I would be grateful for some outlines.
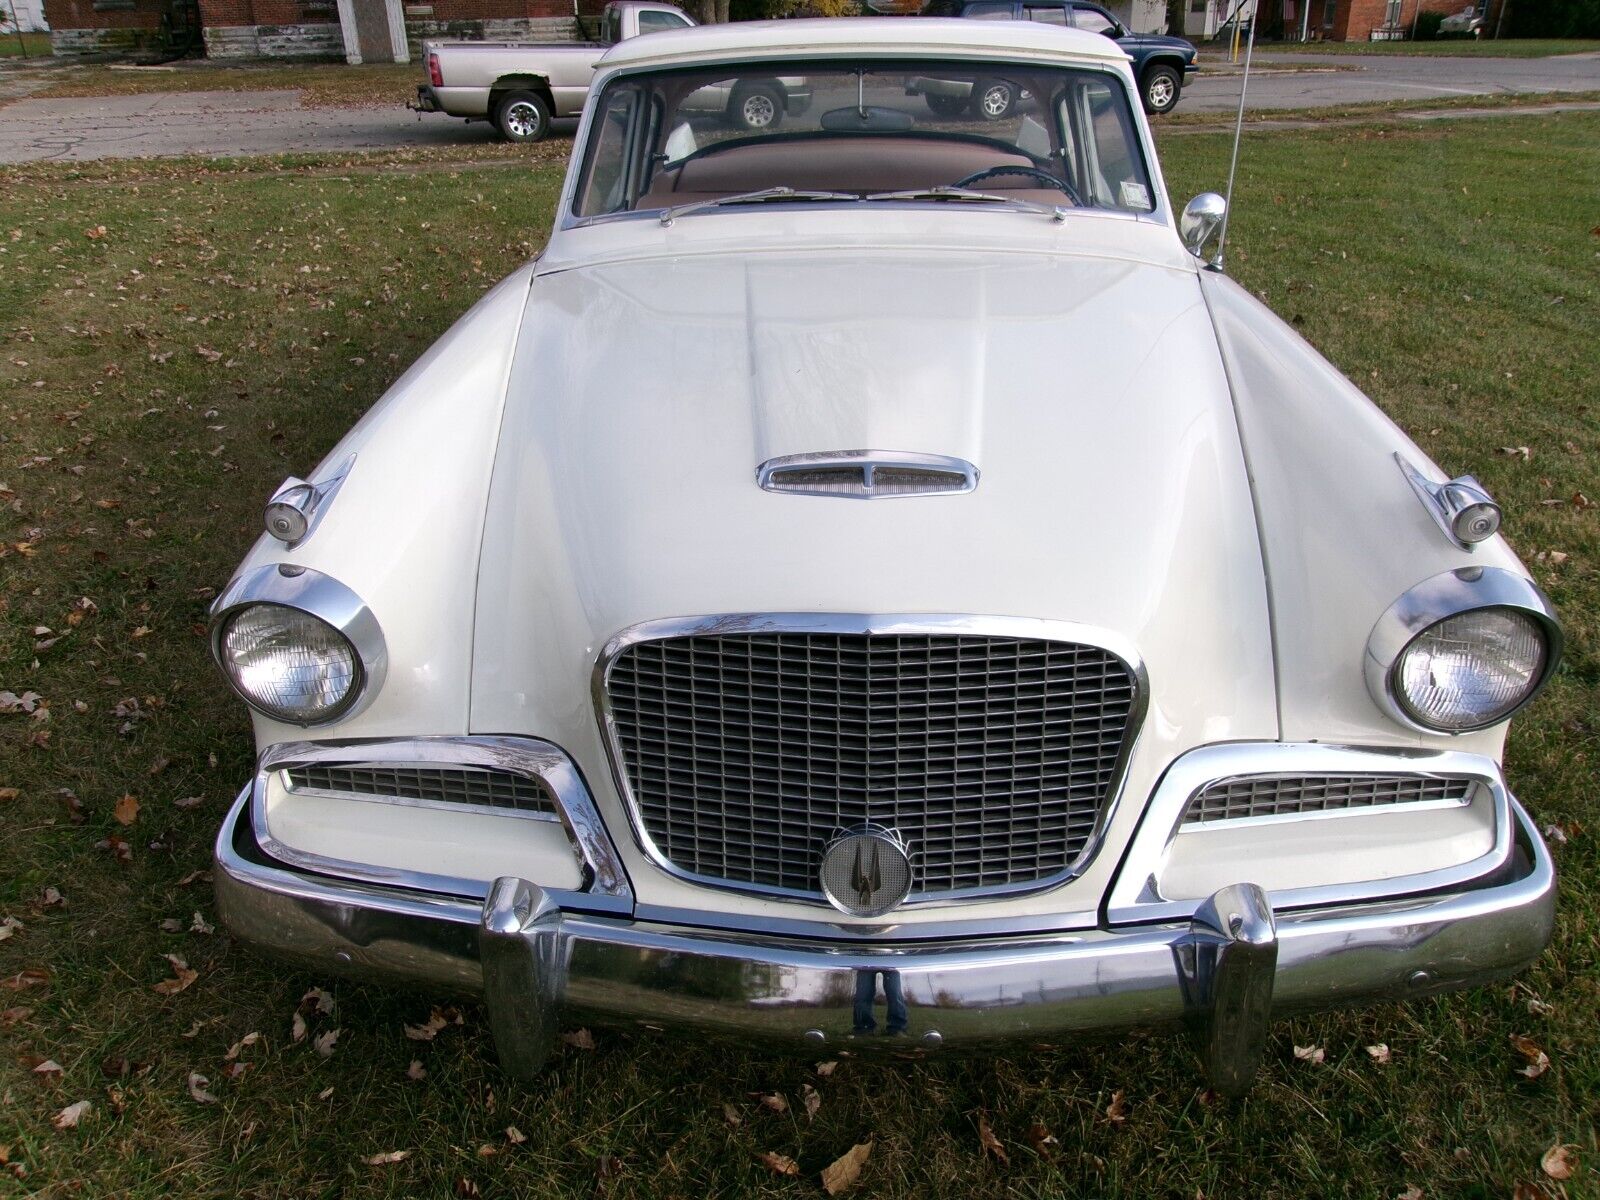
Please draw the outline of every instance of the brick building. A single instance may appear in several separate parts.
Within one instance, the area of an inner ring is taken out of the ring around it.
[[[1418,11],[1451,15],[1468,6],[1471,0],[1263,0],[1260,35],[1264,37],[1278,36],[1297,41],[1303,31],[1310,40],[1363,41],[1409,36]],[[1487,0],[1487,25],[1493,31],[1502,0]],[[1480,1],[1472,6],[1482,9],[1486,6]]]
[[[56,55],[73,55],[155,49],[173,44],[170,30],[182,31],[196,24],[207,58],[297,57],[344,58],[351,62],[405,61],[416,55],[419,42],[426,37],[488,38],[557,41],[577,37],[571,0],[43,0]]]

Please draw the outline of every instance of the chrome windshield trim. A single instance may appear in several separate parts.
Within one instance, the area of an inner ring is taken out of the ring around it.
[[[625,809],[635,845],[651,864],[674,878],[712,890],[790,902],[817,913],[828,928],[884,925],[882,918],[843,919],[818,892],[812,893],[697,875],[678,868],[653,844],[624,770],[620,738],[606,683],[612,665],[625,648],[642,642],[697,635],[766,633],[933,634],[1028,638],[1089,645],[1118,656],[1133,676],[1133,693],[1124,740],[1098,820],[1079,855],[1066,870],[1048,878],[1003,887],[962,889],[923,895],[914,891],[898,910],[977,903],[1049,891],[1077,877],[1095,857],[1124,798],[1129,763],[1141,737],[1150,691],[1147,668],[1130,641],[1110,631],[1076,623],[1030,618],[949,614],[741,613],[660,619],[632,625],[613,636],[600,651],[591,678],[591,693],[615,788]]]
[[[326,622],[347,639],[356,652],[360,673],[352,698],[326,716],[303,722],[264,712],[265,718],[282,724],[310,727],[329,725],[351,718],[365,709],[381,690],[388,668],[388,654],[382,628],[372,610],[352,589],[330,576],[310,568],[287,563],[267,563],[236,576],[214,602],[210,611],[209,636],[213,658],[231,689],[255,712],[261,712],[235,685],[223,662],[222,637],[229,619],[236,611],[254,604],[272,604],[304,611]]]
[[[1509,796],[1499,764],[1490,757],[1458,751],[1351,747],[1312,743],[1230,743],[1200,747],[1175,759],[1156,786],[1107,896],[1106,919],[1112,923],[1174,920],[1192,917],[1201,900],[1170,901],[1160,894],[1158,882],[1174,844],[1182,834],[1182,816],[1194,796],[1207,787],[1231,778],[1292,775],[1383,774],[1474,780],[1487,792],[1494,816],[1494,844],[1486,855],[1454,867],[1381,880],[1274,891],[1269,898],[1277,911],[1341,904],[1435,891],[1476,880],[1502,866],[1511,854],[1513,829]],[[1232,820],[1188,827],[1196,831],[1243,824]],[[1366,817],[1383,816],[1388,806],[1355,810]]]
[[[267,783],[272,774],[312,764],[467,767],[498,770],[538,780],[555,800],[558,816],[402,799],[338,796],[413,806],[561,822],[586,880],[582,890],[549,889],[565,907],[612,912],[632,912],[633,893],[626,871],[588,790],[572,760],[556,745],[530,737],[440,737],[285,743],[270,746],[262,753],[250,792],[251,820],[263,852],[288,864],[370,883],[484,899],[493,880],[439,876],[339,860],[299,850],[272,838],[266,810]]]
[[[1539,695],[1560,662],[1564,646],[1563,635],[1555,609],[1543,591],[1527,576],[1504,568],[1471,566],[1459,568],[1430,577],[1407,590],[1381,615],[1368,638],[1363,664],[1368,691],[1380,710],[1402,727],[1436,736],[1459,736],[1506,723]],[[1451,730],[1424,725],[1410,716],[1396,695],[1395,675],[1402,653],[1415,637],[1439,622],[1468,611],[1494,607],[1511,608],[1530,616],[1546,635],[1546,654],[1542,674],[1519,705],[1487,724]]]

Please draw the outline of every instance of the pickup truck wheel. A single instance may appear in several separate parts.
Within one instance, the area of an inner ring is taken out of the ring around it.
[[[973,113],[981,118],[992,121],[1002,120],[1012,114],[1017,104],[1017,90],[1011,85],[1001,80],[985,80],[974,86],[970,104]]]
[[[1162,114],[1171,110],[1178,102],[1181,86],[1181,80],[1176,70],[1169,66],[1157,65],[1147,69],[1141,82],[1143,104],[1146,112],[1152,114]]]
[[[731,98],[728,111],[730,120],[735,127],[754,131],[774,129],[781,122],[785,107],[785,99],[780,89],[768,84],[760,84],[736,89]]]
[[[505,139],[512,142],[536,142],[545,137],[549,131],[551,118],[549,106],[541,96],[533,92],[517,91],[506,95],[500,103],[496,113],[496,123]]]

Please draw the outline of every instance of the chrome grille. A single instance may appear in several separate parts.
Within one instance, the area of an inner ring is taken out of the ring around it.
[[[1414,775],[1328,775],[1281,777],[1242,777],[1212,783],[1192,797],[1183,815],[1183,824],[1272,816],[1292,815],[1420,803],[1467,803],[1475,784],[1471,779],[1427,777]]]
[[[295,791],[312,790],[360,796],[384,797],[426,803],[498,808],[556,815],[556,807],[538,780],[509,772],[455,767],[406,767],[371,764],[310,764],[290,768],[288,786]]]
[[[615,751],[642,828],[660,856],[677,871],[710,882],[817,895],[820,854],[834,834],[869,822],[895,829],[911,848],[918,895],[1011,887],[1053,879],[1071,870],[1088,845],[1115,785],[1137,696],[1135,674],[1121,658],[1100,647],[1037,639],[944,634],[760,633],[690,635],[633,643],[619,652],[605,673]]]

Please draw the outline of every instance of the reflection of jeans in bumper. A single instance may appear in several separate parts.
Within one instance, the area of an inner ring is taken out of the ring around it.
[[[853,1025],[855,1033],[870,1033],[876,1030],[876,1021],[873,1012],[878,970],[857,970],[853,1011]],[[908,1011],[904,996],[900,972],[885,969],[882,973],[887,1007],[887,1019],[886,1032],[891,1035],[905,1031],[908,1026]]]

